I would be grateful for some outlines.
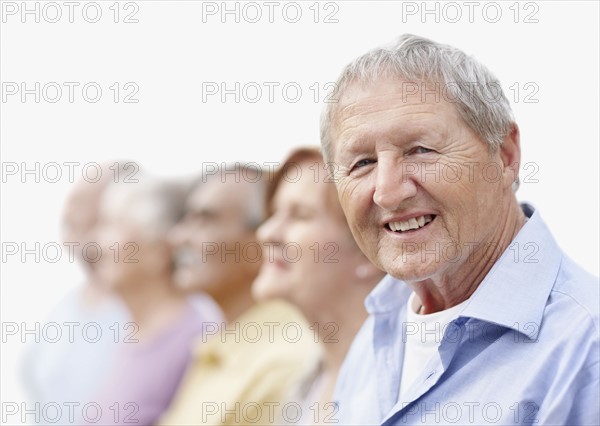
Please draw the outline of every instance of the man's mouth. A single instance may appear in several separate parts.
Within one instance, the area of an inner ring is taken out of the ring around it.
[[[388,222],[385,226],[385,228],[391,231],[399,233],[406,233],[415,231],[425,227],[429,225],[437,216],[435,215],[423,215],[421,216],[415,217],[402,221],[394,221]]]

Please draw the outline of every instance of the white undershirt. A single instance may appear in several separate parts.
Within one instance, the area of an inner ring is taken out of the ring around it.
[[[413,292],[410,296],[408,302],[407,311],[406,328],[407,332],[400,388],[400,395],[401,399],[421,374],[432,356],[436,353],[448,324],[458,317],[467,300],[451,308],[430,314],[424,315],[417,314],[416,311],[420,308],[420,304],[416,300],[416,294]]]

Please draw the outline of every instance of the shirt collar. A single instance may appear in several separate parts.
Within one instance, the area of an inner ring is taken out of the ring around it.
[[[556,279],[561,263],[562,253],[539,213],[527,204],[522,204],[522,209],[529,218],[510,245],[502,254],[471,297],[461,316],[473,318],[498,324],[515,330],[526,335],[531,339],[537,339],[547,301]]]
[[[393,277],[388,274],[380,281],[367,297],[365,301],[365,306],[369,314],[378,314],[396,310],[406,303],[413,290],[404,282]]]
[[[521,207],[528,220],[508,247],[499,258],[466,304],[460,316],[474,318],[504,326],[525,334],[531,339],[537,338],[547,300],[559,270],[562,254],[538,211],[528,204],[522,204]],[[407,302],[412,290],[406,283],[387,274],[366,298],[365,306],[369,314],[379,314],[398,309]]]

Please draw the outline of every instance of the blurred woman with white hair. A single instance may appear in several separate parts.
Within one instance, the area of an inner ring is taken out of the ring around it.
[[[202,331],[203,322],[215,320],[201,312],[175,288],[172,282],[173,269],[172,250],[166,239],[167,232],[181,216],[185,194],[183,188],[143,175],[137,183],[111,183],[106,190],[100,209],[97,238],[102,254],[96,268],[101,284],[120,297],[130,313],[132,323],[114,325],[120,329],[120,353],[115,367],[108,375],[101,391],[95,400],[101,411],[100,417],[94,414],[80,420],[87,422],[106,424],[119,424],[136,423],[146,425],[152,424],[169,404],[190,359],[192,344]]]

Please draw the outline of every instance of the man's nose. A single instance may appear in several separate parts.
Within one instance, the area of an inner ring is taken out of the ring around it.
[[[375,190],[373,194],[373,202],[384,210],[392,211],[397,210],[405,200],[414,197],[417,193],[417,186],[413,176],[407,172],[408,168],[406,168],[402,162],[393,161],[392,159],[380,159],[377,164]]]

